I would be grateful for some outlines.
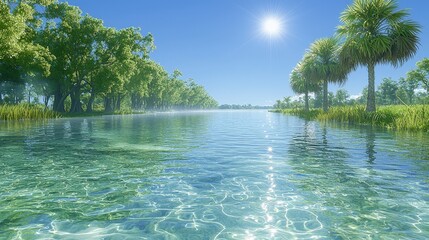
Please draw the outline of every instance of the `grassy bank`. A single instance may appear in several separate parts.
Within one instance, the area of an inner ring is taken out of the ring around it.
[[[140,114],[145,112],[134,112],[128,109],[124,109],[126,110],[123,110],[111,112],[99,111],[101,110],[90,112],[72,113],[67,113],[69,112],[63,113],[62,112],[62,116],[67,118],[72,117],[91,117],[109,115],[121,115]]]
[[[89,117],[93,116],[114,115],[126,115],[135,113],[140,114],[144,112],[133,112],[129,109],[125,109],[117,111],[111,113],[107,113],[103,111],[96,111],[88,113],[84,112],[80,113],[60,113],[50,110],[46,109],[41,105],[32,104],[2,105],[0,103],[0,120],[4,120],[8,121],[15,120],[37,120],[54,118],[67,117]]]
[[[46,109],[40,105],[23,104],[13,105],[9,105],[0,105],[0,120],[15,120],[34,119],[38,120],[52,118],[58,118],[62,115],[51,110]]]
[[[344,123],[361,124],[379,126],[385,127],[391,129],[402,130],[425,131],[429,131],[429,106],[425,105],[421,105],[405,106],[401,105],[389,106],[382,106],[378,107],[377,111],[372,113],[365,112],[365,106],[359,106],[354,106],[334,107],[330,108],[328,112],[324,113],[321,109],[314,109],[307,112],[301,109],[292,109],[278,110],[278,112],[294,115],[310,120],[333,121]]]

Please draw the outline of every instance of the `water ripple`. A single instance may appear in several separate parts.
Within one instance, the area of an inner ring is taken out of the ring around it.
[[[203,112],[66,119],[55,120],[42,125],[9,128],[0,126],[0,238],[11,239],[255,239],[425,239],[429,234],[429,173],[428,162],[429,136],[425,134],[400,134],[368,128],[321,124],[261,111],[228,111],[224,112]]]

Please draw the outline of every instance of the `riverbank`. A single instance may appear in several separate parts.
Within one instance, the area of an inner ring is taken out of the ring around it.
[[[130,110],[126,110],[116,111],[112,113],[107,113],[103,111],[94,111],[89,113],[85,112],[79,113],[61,113],[57,112],[47,109],[42,105],[34,104],[29,104],[7,105],[9,104],[1,105],[0,103],[0,120],[12,121],[15,120],[38,120],[67,117],[65,118],[76,117],[89,117],[93,116],[114,115],[121,115],[138,113],[140,114],[144,112],[133,112]]]
[[[4,104],[6,105],[0,105],[0,120],[4,120],[8,121],[13,120],[24,120],[33,119],[37,120],[55,118],[59,118],[62,116],[61,114],[45,108],[41,105],[25,104],[11,105]]]
[[[369,125],[385,127],[385,128],[399,130],[422,131],[429,131],[429,105],[418,105],[406,106],[402,105],[386,106],[382,106],[378,107],[377,111],[372,113],[365,112],[365,106],[360,105],[355,106],[334,107],[330,108],[328,112],[324,112],[320,109],[313,109],[307,112],[302,109],[291,109],[273,110],[276,112],[298,116],[308,120],[331,121],[345,123]]]
[[[56,118],[64,118],[87,117],[93,117],[111,115],[126,115],[135,114],[156,113],[160,112],[183,111],[198,111],[198,109],[178,110],[173,110],[155,111],[133,110],[126,108],[118,111],[110,112],[106,112],[102,110],[95,110],[91,112],[87,112],[73,113],[67,112],[61,113],[46,109],[43,105],[39,104],[29,104],[24,103],[20,104],[14,105],[3,104],[5,105],[0,104],[0,120],[8,121],[25,120],[40,120]]]

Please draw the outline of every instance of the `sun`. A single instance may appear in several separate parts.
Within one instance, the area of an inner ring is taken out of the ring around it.
[[[261,28],[262,26],[262,32],[266,35],[270,37],[275,37],[280,35],[282,30],[282,20],[274,16],[269,16],[265,18],[262,21]]]

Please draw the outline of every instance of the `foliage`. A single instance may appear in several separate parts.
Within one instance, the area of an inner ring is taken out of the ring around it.
[[[332,105],[335,106],[340,106],[347,105],[349,100],[350,95],[349,95],[347,91],[343,89],[338,89],[336,93],[332,101],[333,101]]]
[[[331,37],[329,38],[323,38],[315,41],[310,47],[309,52],[315,60],[311,66],[311,70],[313,75],[313,79],[319,82],[323,85],[323,107],[324,111],[328,111],[328,83],[337,83],[341,84],[345,82],[348,73],[353,69],[353,65],[347,65],[346,62],[340,60],[339,54],[340,52],[340,46],[336,38]]]
[[[143,36],[138,28],[117,29],[105,27],[101,20],[82,13],[80,9],[67,3],[50,0],[24,0],[20,1],[0,1],[0,103],[5,102],[15,104],[24,101],[24,95],[28,96],[27,102],[36,101],[42,95],[45,107],[52,106],[54,111],[78,113],[85,111],[89,113],[95,109],[100,110],[100,104],[106,113],[141,111],[146,109],[163,110],[174,108],[181,109],[217,108],[217,102],[199,85],[192,80],[182,80],[178,70],[170,77],[161,65],[149,59],[149,55],[155,48],[151,33]],[[51,98],[54,102],[49,104]]]
[[[425,58],[416,63],[417,68],[416,69],[409,72],[408,71],[407,77],[407,81],[411,83],[412,84],[418,84],[422,87],[427,91],[429,91],[429,58]]]
[[[333,121],[350,124],[361,124],[379,126],[399,130],[422,131],[429,131],[429,106],[424,105],[404,106],[385,106],[381,107],[375,112],[367,112],[364,105],[352,106],[334,107],[330,108],[328,112],[324,112],[320,109],[314,109],[307,112],[301,109],[287,110],[282,111],[283,113],[295,115],[310,120],[328,121]]]
[[[36,71],[46,76],[50,73],[50,63],[53,59],[53,55],[43,46],[35,42],[37,36],[36,31],[39,26],[40,20],[36,10],[43,11],[45,6],[52,1],[42,1],[34,0],[32,1],[0,1],[0,102],[1,104],[3,95],[8,95],[9,101],[15,103],[21,100],[22,91],[20,90],[25,81],[24,79],[32,76]],[[14,90],[4,93],[4,89],[11,89],[13,86]]]
[[[305,110],[308,111],[309,109],[309,93],[318,91],[320,89],[320,85],[316,80],[315,82],[313,71],[315,63],[316,65],[316,60],[315,56],[310,54],[311,53],[306,53],[303,58],[296,66],[292,71],[290,75],[290,84],[294,92],[300,94],[304,94]]]
[[[395,66],[400,65],[413,56],[418,49],[420,26],[416,23],[408,19],[408,14],[407,10],[399,10],[395,1],[391,0],[356,0],[341,14],[340,19],[343,25],[339,26],[337,31],[340,36],[344,38],[344,42],[341,55],[344,62],[351,64],[364,66],[368,68],[368,95],[366,111],[373,112],[376,110],[375,101],[375,73],[374,69],[376,64],[383,63],[389,63]]]
[[[398,102],[397,94],[399,89],[398,85],[399,84],[390,78],[384,78],[382,82],[378,87],[378,89],[376,93],[377,101],[379,104],[384,105],[397,104]]]
[[[405,78],[401,77],[399,80],[399,84],[398,82],[399,88],[397,94],[399,100],[404,103],[408,104],[412,104],[414,103],[415,95],[415,91],[418,87],[418,82],[416,79],[410,78]]]
[[[6,105],[0,105],[0,120],[12,120],[35,119],[40,119],[57,118],[61,117],[61,115],[51,110],[49,110],[39,105],[24,104],[12,105],[4,104]]]

